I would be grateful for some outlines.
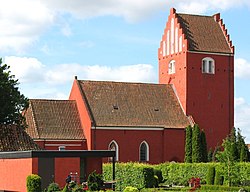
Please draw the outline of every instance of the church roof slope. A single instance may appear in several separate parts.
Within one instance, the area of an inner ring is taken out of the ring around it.
[[[80,86],[93,119],[95,122],[96,126],[127,127],[147,127],[182,128],[186,127],[189,123],[188,119],[185,115],[171,86],[171,85],[156,84],[134,83],[115,82],[99,81],[82,81],[78,80]]]
[[[0,151],[18,151],[37,150],[41,150],[41,149],[32,139],[24,130],[24,129],[19,127],[15,125],[2,125],[4,124],[0,125]]]
[[[80,140],[85,139],[82,126],[80,120],[77,108],[75,101],[65,100],[55,100],[35,99],[31,99],[29,107],[25,115],[28,126],[26,130],[29,135],[34,139],[50,139],[63,140],[78,139]]]
[[[203,16],[197,15],[183,14],[177,13],[178,22],[179,22],[181,27],[183,30],[186,37],[188,41],[188,50],[193,51],[213,52],[224,53],[233,53],[233,49],[232,42],[230,42],[229,37],[225,28],[225,25],[223,24],[221,19],[217,18],[218,21],[216,21],[216,16],[219,17],[219,14],[218,14],[214,16]]]

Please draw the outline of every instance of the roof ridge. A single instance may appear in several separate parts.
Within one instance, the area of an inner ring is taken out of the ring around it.
[[[140,85],[138,84],[142,85],[140,84],[149,85],[162,85],[158,83],[152,83],[138,82],[129,82],[115,81],[105,81],[91,80],[78,80],[78,81],[83,83],[88,82],[104,83],[108,83],[121,84],[136,84]]]
[[[29,99],[29,101],[58,101],[61,102],[59,101],[64,102],[66,101],[67,102],[71,101],[70,102],[75,100],[60,99]]]
[[[201,15],[195,14],[181,13],[175,13],[178,15],[184,15],[193,16],[202,17],[206,17],[213,18],[213,15],[209,16],[210,15]]]

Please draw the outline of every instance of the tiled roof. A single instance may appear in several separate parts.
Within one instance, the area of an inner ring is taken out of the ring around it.
[[[171,85],[154,84],[132,83],[113,82],[93,81],[78,81],[88,105],[96,126],[117,126],[140,127],[154,127],[177,128],[185,128],[189,123],[187,118],[184,114],[173,90]]]
[[[82,126],[80,120],[77,108],[75,101],[65,100],[49,100],[35,99],[31,99],[29,107],[25,115],[28,126],[26,130],[29,135],[34,139],[51,139],[60,140],[77,139],[81,139],[79,140],[85,139]]]
[[[226,53],[232,53],[232,51],[229,44],[230,44],[226,38],[224,34],[223,30],[219,23],[215,21],[214,16],[202,16],[198,15],[180,14],[178,12],[177,17],[179,22],[185,34],[189,44],[188,45],[188,50],[197,51],[213,52]]]
[[[17,151],[36,150],[42,150],[23,129],[14,125],[0,125],[0,151]]]

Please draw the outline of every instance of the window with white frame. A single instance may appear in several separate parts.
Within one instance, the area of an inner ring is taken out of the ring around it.
[[[215,64],[214,59],[210,58],[211,57],[207,57],[203,59],[202,62],[202,73],[214,74],[215,72]]]
[[[140,162],[144,162],[149,161],[149,146],[146,141],[143,141],[140,145],[140,151],[139,149],[140,153],[139,156],[139,160]]]
[[[116,151],[116,154],[115,161],[118,161],[118,157],[119,153],[118,154],[119,150],[118,145],[116,141],[112,140],[114,141],[111,141],[108,147],[109,150]]]
[[[174,74],[175,72],[175,60],[173,60],[169,62],[168,69],[168,73],[170,74]]]

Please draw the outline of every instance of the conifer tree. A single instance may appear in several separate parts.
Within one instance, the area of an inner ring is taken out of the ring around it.
[[[244,138],[241,134],[240,128],[239,130],[238,128],[237,135],[237,149],[239,153],[239,158],[238,158],[240,162],[244,162],[248,161],[248,153],[249,153],[247,145],[245,143]]]
[[[239,155],[237,145],[236,133],[236,129],[234,128],[232,128],[231,132],[228,138],[227,138],[230,144],[229,146],[228,144],[229,149],[228,149],[231,156],[230,159],[235,160],[233,161],[238,161],[239,159]]]
[[[192,127],[189,125],[186,129],[186,133],[185,148],[185,160],[183,160],[187,163],[192,163]]]
[[[208,162],[208,156],[207,147],[206,138],[204,130],[202,130],[201,133],[200,138],[201,136],[201,149],[202,157],[201,161],[204,162]]]
[[[200,162],[202,161],[201,144],[200,133],[200,129],[198,125],[196,123],[193,128],[192,141],[192,161],[193,163]]]

